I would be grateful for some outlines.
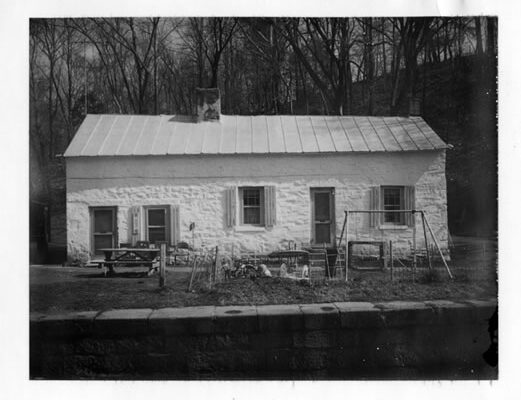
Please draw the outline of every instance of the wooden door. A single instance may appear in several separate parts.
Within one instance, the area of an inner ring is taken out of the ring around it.
[[[335,241],[335,232],[334,193],[334,188],[311,188],[312,222],[312,244],[320,245],[324,244],[328,246],[333,245]]]

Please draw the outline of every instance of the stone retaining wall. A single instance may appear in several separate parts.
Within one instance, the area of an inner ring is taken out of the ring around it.
[[[264,379],[389,379],[497,379],[497,370],[485,364],[481,355],[489,346],[488,321],[496,306],[495,301],[473,301],[457,302],[439,301],[374,303],[357,302],[297,305],[164,308],[160,309],[115,310],[98,313],[89,311],[56,316],[32,315],[30,331],[30,378],[74,379],[78,378],[155,379],[213,379],[217,378]]]

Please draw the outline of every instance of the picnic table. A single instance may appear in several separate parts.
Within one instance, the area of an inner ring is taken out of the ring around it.
[[[99,262],[100,266],[105,268],[105,275],[107,275],[107,268],[109,273],[114,273],[114,267],[119,266],[147,266],[149,269],[148,274],[159,267],[153,265],[156,263],[156,259],[160,252],[160,248],[124,248],[107,248],[99,249],[105,253],[105,259],[101,262]]]

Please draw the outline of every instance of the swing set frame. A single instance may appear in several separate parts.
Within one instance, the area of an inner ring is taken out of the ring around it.
[[[351,214],[372,214],[395,213],[410,213],[412,216],[413,250],[413,269],[416,270],[417,262],[416,255],[417,251],[416,244],[416,215],[419,214],[422,219],[423,233],[425,242],[426,252],[429,264],[429,269],[432,268],[427,239],[427,228],[433,240],[445,267],[450,278],[453,279],[453,276],[442,252],[438,241],[429,223],[424,210],[418,210],[412,209],[408,210],[344,210],[344,222],[342,232],[339,243],[341,243],[345,233],[345,281],[348,282],[349,248],[349,218]]]

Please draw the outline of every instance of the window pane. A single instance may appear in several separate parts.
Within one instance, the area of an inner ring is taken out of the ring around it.
[[[151,242],[162,241],[166,241],[166,232],[164,228],[149,228],[148,233],[148,240]]]
[[[165,209],[149,209],[148,212],[148,225],[151,226],[166,226],[165,219],[166,214]]]
[[[384,207],[386,207],[386,209],[399,209],[401,203],[400,198],[401,191],[400,188],[388,188],[384,189]]]
[[[385,218],[385,222],[388,223],[397,223],[395,224],[401,223],[402,217],[402,213],[386,213],[384,214]]]
[[[330,212],[330,193],[315,193],[315,220],[320,221],[327,221],[331,219]]]
[[[95,235],[94,237],[94,241],[95,253],[98,254],[103,253],[97,250],[99,249],[104,248],[112,248],[113,246],[113,236],[111,235]]]
[[[244,208],[244,224],[260,224],[260,208]]]
[[[315,240],[317,244],[328,243],[330,242],[330,224],[316,224],[315,227]]]
[[[402,210],[402,201],[403,193],[401,188],[397,187],[398,188],[383,188],[383,206],[384,210]],[[384,222],[387,223],[398,224],[403,223],[404,217],[403,213],[384,213]]]
[[[258,189],[244,189],[243,192],[243,202],[245,206],[260,206],[260,190]]]
[[[107,233],[112,232],[113,228],[113,210],[94,210],[94,232],[99,233]]]

